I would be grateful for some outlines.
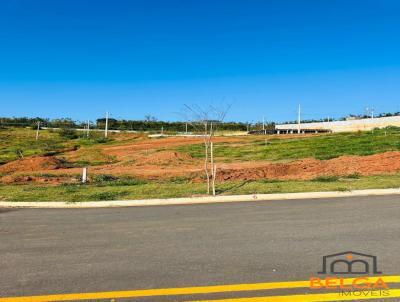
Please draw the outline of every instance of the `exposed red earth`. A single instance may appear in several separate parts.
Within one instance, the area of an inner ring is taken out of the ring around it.
[[[400,171],[400,152],[395,151],[366,156],[343,156],[328,160],[305,159],[284,163],[277,163],[261,161],[225,163],[218,164],[218,181],[241,180],[274,179],[289,180],[306,180],[321,176],[358,174],[363,175],[373,175],[385,173],[394,173]],[[104,148],[103,152],[115,152],[121,160],[127,154],[123,150],[135,149],[126,160],[122,160],[115,163],[94,166],[89,168],[90,174],[107,174],[119,176],[129,176],[148,179],[166,179],[181,176],[199,178],[202,172],[203,166],[203,159],[194,159],[189,154],[172,151],[156,151],[153,144],[152,149],[147,152],[143,152],[144,144],[140,144],[140,147],[131,145]],[[77,181],[77,177],[81,172],[81,168],[67,168],[62,160],[52,156],[34,156],[10,162],[0,166],[1,182],[6,183],[16,183],[33,182],[55,184]]]

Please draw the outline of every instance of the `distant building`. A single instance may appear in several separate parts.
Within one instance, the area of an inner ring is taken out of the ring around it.
[[[343,121],[320,122],[304,123],[300,123],[300,133],[321,132],[351,132],[371,130],[375,128],[384,128],[389,126],[393,126],[400,127],[400,116],[387,116],[389,117],[369,118],[363,118],[347,119]],[[281,134],[290,133],[298,133],[298,126],[297,122],[292,124],[277,124],[275,128],[276,132]]]
[[[362,119],[362,117],[356,116],[349,116],[345,118],[346,121],[350,121],[355,120]]]

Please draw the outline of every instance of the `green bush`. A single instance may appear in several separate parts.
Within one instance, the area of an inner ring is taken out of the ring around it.
[[[108,141],[112,141],[110,139],[103,137],[99,137],[101,138],[97,138],[96,137],[95,142],[100,144],[110,142]]]
[[[77,131],[73,129],[63,128],[59,131],[59,135],[63,138],[68,139],[74,139],[78,138],[78,136]]]

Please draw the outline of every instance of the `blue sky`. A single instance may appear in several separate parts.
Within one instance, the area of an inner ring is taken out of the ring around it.
[[[68,117],[82,120],[99,118],[108,110],[114,118],[141,119],[148,114],[164,120],[180,120],[184,104],[232,104],[227,120],[252,121],[261,120],[263,115],[270,121],[295,120],[297,104],[301,103],[304,118],[340,117],[352,113],[363,113],[366,106],[374,107],[377,112],[400,111],[400,1],[392,0],[359,1],[343,0],[280,0],[240,1],[148,0],[114,1],[62,0],[53,1],[31,0],[2,0],[0,4],[0,116],[21,116]]]

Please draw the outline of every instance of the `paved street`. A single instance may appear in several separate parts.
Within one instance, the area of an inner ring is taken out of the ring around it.
[[[385,275],[400,275],[400,196],[369,197],[308,200],[269,201],[217,204],[96,209],[0,209],[0,297],[117,291],[237,284],[247,284],[286,281],[308,280],[322,269],[322,256],[347,251],[353,251],[377,256],[379,270]],[[281,295],[293,293],[294,289],[275,289],[268,292],[222,293],[207,295],[189,295],[164,297],[160,300],[156,297],[131,299],[137,301],[183,301],[264,295]],[[307,292],[303,289],[295,293]]]

